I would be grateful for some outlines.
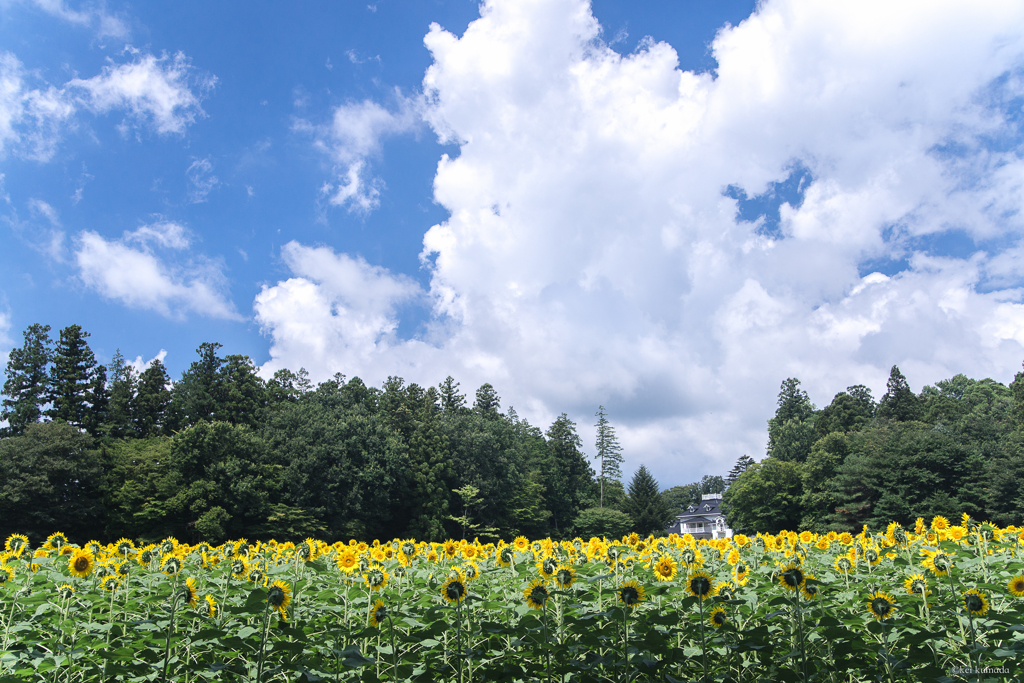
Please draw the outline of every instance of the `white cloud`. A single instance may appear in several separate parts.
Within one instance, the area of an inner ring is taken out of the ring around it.
[[[264,289],[256,303],[257,315],[273,342],[271,368],[305,366],[320,379],[338,370],[378,383],[391,373],[434,384],[450,372],[468,388],[489,380],[523,416],[544,425],[564,410],[578,420],[588,442],[597,404],[604,404],[619,428],[630,468],[645,461],[664,484],[685,483],[705,473],[723,474],[743,452],[761,457],[779,383],[798,376],[820,406],[849,384],[866,383],[880,396],[891,365],[898,363],[915,388],[960,373],[1009,381],[1024,356],[1024,160],[1016,118],[1024,69],[1024,4],[993,2],[820,3],[813,0],[767,0],[742,24],[721,29],[711,48],[719,66],[714,74],[681,71],[672,46],[645,40],[634,54],[619,55],[600,40],[600,28],[586,0],[488,1],[460,38],[434,25],[424,40],[435,61],[424,76],[425,117],[441,139],[461,145],[457,158],[442,157],[434,181],[435,198],[451,216],[425,233],[422,260],[430,272],[431,327],[421,340],[396,339],[396,300],[382,298],[351,328],[343,323],[359,296],[333,311],[346,288],[326,278],[308,277],[303,259],[285,258],[297,277]],[[335,125],[316,138],[341,169],[329,195],[356,206],[376,201],[361,164],[377,151],[391,113],[364,102],[337,111]],[[777,237],[737,218],[737,201],[722,195],[732,185],[754,197],[788,176],[796,164],[811,172],[801,205],[782,204]],[[951,255],[931,249],[929,239],[952,230],[1012,247]],[[379,272],[369,282],[392,282],[396,276]]]
[[[213,166],[208,158],[194,160],[186,172],[189,185],[188,195],[190,203],[200,203],[205,202],[209,194],[220,182],[217,176],[212,175]]]
[[[127,234],[124,240],[108,240],[93,231],[83,231],[76,239],[75,259],[79,277],[84,284],[109,299],[117,300],[129,307],[154,311],[170,318],[183,318],[190,312],[213,318],[241,320],[228,297],[226,280],[218,264],[199,259],[180,267],[170,265],[150,251],[146,245],[152,241],[164,246],[180,249],[187,245],[187,239],[175,223],[158,223]],[[140,248],[130,247],[130,241],[143,244]]]
[[[156,356],[144,362],[142,355],[138,355],[135,359],[126,363],[133,368],[136,374],[140,374],[150,367],[154,361],[158,360],[163,364],[168,352],[164,349],[161,349]]]
[[[74,24],[86,27],[95,27],[98,37],[127,38],[130,33],[127,23],[123,18],[108,13],[103,3],[97,4],[85,4],[80,10],[73,10],[62,0],[32,0],[34,5],[51,15]]]
[[[393,112],[370,100],[336,107],[330,124],[316,125],[304,119],[297,120],[293,127],[297,131],[309,134],[314,138],[314,145],[334,163],[335,179],[322,187],[322,193],[332,205],[348,206],[350,210],[369,211],[378,206],[382,181],[370,175],[368,160],[380,152],[381,142],[384,137],[412,130],[418,123],[417,103],[396,92],[397,110]]]
[[[155,244],[162,247],[180,250],[188,248],[191,243],[191,235],[189,230],[183,226],[172,221],[161,220],[148,225],[144,225],[133,231],[124,233],[124,242],[134,242],[146,246]]]
[[[98,113],[124,109],[139,121],[150,121],[159,133],[183,133],[185,128],[204,114],[200,104],[203,94],[214,87],[217,78],[212,76],[194,77],[189,59],[179,51],[172,58],[165,55],[159,57],[149,54],[143,55],[131,63],[105,66],[101,74],[88,79],[74,79],[67,84],[68,88],[82,92],[80,99],[83,105]],[[193,84],[197,91],[193,92]]]
[[[299,358],[303,359],[297,367],[316,368],[320,376],[328,376],[351,367],[379,362],[382,368],[391,361],[389,352],[396,344],[403,345],[394,337],[397,326],[396,307],[424,295],[418,285],[407,277],[392,275],[385,269],[366,263],[363,259],[335,253],[327,247],[310,248],[291,241],[282,248],[282,257],[295,276],[272,287],[265,286],[255,301],[256,319],[262,328],[273,331],[275,342],[270,363],[275,364],[274,357],[283,357],[287,362],[277,367],[289,367]]]
[[[137,124],[148,123],[160,134],[183,133],[186,127],[205,114],[200,105],[202,97],[215,85],[216,78],[209,75],[195,75],[187,58],[180,51],[172,58],[147,54],[138,56],[130,63],[105,66],[101,74],[88,79],[74,78],[60,88],[44,83],[32,88],[29,80],[37,80],[11,52],[0,52],[0,159],[10,150],[20,157],[45,162],[54,156],[64,130],[75,125],[75,115],[82,107],[99,114],[124,109]],[[120,128],[126,132],[130,127],[126,120]],[[137,50],[125,49],[137,55]]]

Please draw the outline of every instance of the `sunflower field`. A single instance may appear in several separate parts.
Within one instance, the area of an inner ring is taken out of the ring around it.
[[[893,522],[883,533],[794,533],[696,541],[690,536],[555,541],[518,538],[511,543],[388,541],[333,543],[312,539],[297,543],[231,541],[218,546],[181,544],[173,538],[139,548],[131,541],[73,543],[59,532],[35,549],[22,534],[7,538],[1,564],[0,681],[472,681],[890,681],[1021,680],[1017,665],[1024,648],[1024,529],[980,524],[965,516],[956,526],[940,516],[908,530]]]

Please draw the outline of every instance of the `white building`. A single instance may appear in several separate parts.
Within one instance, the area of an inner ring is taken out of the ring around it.
[[[690,534],[695,538],[713,539],[728,538],[733,537],[733,530],[727,527],[725,515],[721,510],[722,494],[717,493],[703,495],[700,505],[691,505],[686,512],[677,516],[675,521],[666,529],[667,533]]]

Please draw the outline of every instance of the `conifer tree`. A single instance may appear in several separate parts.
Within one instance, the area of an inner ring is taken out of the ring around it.
[[[628,495],[626,501],[627,512],[633,520],[633,530],[642,536],[663,531],[672,514],[662,496],[657,482],[644,465],[641,465],[634,475],[628,487]]]
[[[76,323],[62,329],[59,334],[59,339],[55,347],[49,375],[49,391],[50,407],[46,414],[53,419],[60,419],[76,427],[85,427],[91,420],[90,416],[92,395],[96,389],[94,373],[96,366],[95,357],[86,340],[90,335]]]
[[[607,419],[604,407],[600,405],[596,416],[598,416],[596,442],[597,453],[595,457],[600,463],[598,478],[600,486],[599,501],[599,508],[603,509],[604,494],[606,482],[615,481],[621,482],[621,465],[623,461],[622,450],[617,440],[614,429]]]
[[[123,438],[136,434],[133,419],[135,396],[138,380],[134,369],[130,364],[126,363],[122,354],[118,348],[111,360],[110,371],[110,397],[105,428],[107,435],[116,438]]]
[[[466,397],[458,392],[459,383],[454,380],[450,375],[439,386],[439,391],[441,408],[446,416],[453,416],[462,412],[465,406],[466,401]]]
[[[3,396],[1,418],[7,420],[8,426],[2,431],[7,435],[17,435],[22,433],[27,425],[38,422],[43,414],[43,407],[47,400],[49,385],[48,366],[52,358],[52,342],[48,334],[51,329],[49,325],[32,324],[24,332],[24,342],[22,347],[11,350],[6,368],[6,379],[2,392]]]
[[[897,365],[891,367],[890,377],[887,383],[887,391],[879,403],[877,411],[878,417],[903,422],[921,419],[921,402],[918,396],[911,390],[905,377],[900,371]]]
[[[164,431],[165,415],[171,399],[171,392],[168,387],[170,383],[169,375],[161,361],[157,358],[140,374],[134,406],[133,417],[135,428],[135,433],[141,438],[156,436]]]
[[[476,400],[472,411],[487,418],[495,418],[499,416],[500,398],[491,384],[485,383],[476,391]]]
[[[747,469],[756,461],[748,455],[745,454],[740,457],[735,465],[729,472],[725,480],[726,486],[730,485]]]

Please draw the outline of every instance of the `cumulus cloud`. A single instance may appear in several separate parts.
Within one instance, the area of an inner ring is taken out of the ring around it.
[[[820,406],[851,383],[868,383],[880,397],[891,365],[899,364],[915,388],[960,373],[1009,381],[1024,355],[1024,248],[1021,244],[1024,166],[1019,112],[1024,103],[1024,4],[989,2],[828,3],[805,0],[766,0],[741,24],[721,28],[711,48],[719,67],[712,73],[681,71],[673,47],[649,40],[626,56],[602,42],[599,23],[586,0],[488,1],[460,38],[434,24],[424,40],[434,59],[424,78],[425,117],[441,140],[460,144],[459,156],[439,160],[433,194],[451,216],[425,233],[421,260],[430,273],[431,328],[419,339],[396,339],[395,301],[381,298],[355,333],[340,322],[355,300],[338,307],[345,285],[300,273],[304,261],[285,258],[297,277],[265,288],[255,303],[272,344],[271,368],[306,365],[319,378],[339,370],[376,382],[393,373],[427,384],[451,374],[468,386],[490,381],[521,414],[542,425],[564,410],[577,419],[588,441],[597,404],[608,407],[632,467],[644,461],[665,484],[684,483],[706,473],[724,473],[744,452],[760,458],[780,381],[797,376]],[[318,138],[353,184],[362,177],[359,164],[377,150],[387,111],[363,103]],[[767,197],[796,170],[808,173],[799,191],[780,202],[776,227],[740,218],[736,196]],[[948,251],[940,238],[961,234],[973,248]],[[354,201],[332,186],[339,203]],[[373,197],[359,185],[351,196]]]
[[[128,49],[134,56],[130,63],[106,65],[100,74],[87,79],[75,78],[60,87],[40,82],[33,88],[33,81],[38,81],[11,52],[0,52],[0,158],[11,150],[19,157],[45,162],[55,155],[64,130],[75,125],[75,114],[83,109],[99,114],[123,110],[129,114],[119,127],[124,132],[147,125],[161,134],[183,134],[187,126],[203,115],[201,99],[215,85],[216,77],[196,74],[188,59],[180,52],[173,57],[141,54],[136,50]]]
[[[369,160],[380,153],[381,142],[384,137],[412,130],[419,122],[416,102],[396,92],[398,106],[394,112],[370,100],[335,107],[330,124],[316,124],[304,119],[297,120],[292,128],[313,137],[315,147],[324,153],[334,165],[334,178],[322,186],[322,193],[332,205],[347,206],[352,210],[367,212],[377,207],[383,183],[369,172]]]
[[[84,284],[106,298],[116,300],[131,308],[151,310],[170,318],[183,318],[191,312],[210,318],[241,319],[228,297],[226,280],[219,264],[195,256],[182,265],[176,265],[169,259],[160,257],[152,250],[151,245],[181,250],[189,245],[187,233],[181,226],[171,222],[160,222],[126,233],[122,240],[109,240],[93,231],[83,231],[76,239],[74,258],[79,277]]]
[[[314,367],[322,378],[357,365],[378,364],[382,368],[393,362],[391,351],[398,346],[408,348],[408,344],[396,339],[398,306],[423,296],[420,287],[408,277],[392,274],[383,268],[370,265],[363,259],[335,253],[328,247],[307,247],[292,241],[282,248],[283,260],[295,276],[271,287],[265,285],[255,301],[256,319],[265,330],[272,330],[275,339],[271,363],[280,358],[279,367]]]

